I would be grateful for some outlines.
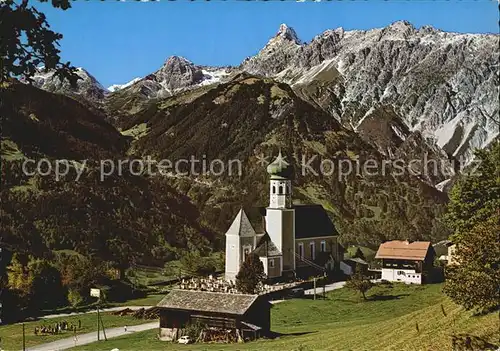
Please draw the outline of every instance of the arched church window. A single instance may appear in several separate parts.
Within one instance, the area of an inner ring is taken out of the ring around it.
[[[281,184],[279,187],[279,195],[282,195],[283,193],[283,187]]]
[[[274,186],[273,185],[272,190],[273,194],[276,194],[276,187]]]

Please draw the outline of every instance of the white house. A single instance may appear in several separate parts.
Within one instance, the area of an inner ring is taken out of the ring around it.
[[[414,242],[406,241],[389,241],[380,245],[375,258],[382,260],[382,274],[381,278],[384,280],[397,282],[397,281],[414,284],[420,284],[425,283],[428,276],[433,266],[433,262],[435,254],[434,250],[430,242],[418,241]]]

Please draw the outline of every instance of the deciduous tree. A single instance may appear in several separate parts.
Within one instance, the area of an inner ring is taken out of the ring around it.
[[[500,207],[500,142],[496,141],[490,150],[479,150],[475,153],[476,159],[470,168],[456,183],[450,192],[450,200],[445,217],[446,223],[450,226],[453,231],[453,239],[458,242],[460,241],[462,236],[468,232],[479,223],[483,223],[493,216],[498,214],[498,210]]]
[[[357,267],[356,271],[346,283],[345,286],[346,288],[357,291],[357,292],[361,293],[364,300],[367,300],[366,296],[366,292],[373,287],[373,283],[367,278],[363,276],[360,272],[360,267]]]
[[[499,304],[500,270],[499,272],[500,252],[500,246],[498,242],[498,236],[500,232],[500,226],[498,223],[498,218],[492,218],[488,221],[477,225],[469,231],[462,234],[461,239],[454,254],[456,263],[447,268],[444,292],[455,302],[463,306],[467,309],[473,309],[480,312],[484,312],[498,308]]]
[[[476,153],[478,167],[474,167],[460,178],[454,186],[451,192],[446,221],[453,231],[451,238],[456,246],[454,258],[458,265],[449,266],[446,272],[446,279],[444,292],[457,303],[468,309],[474,309],[480,311],[486,311],[498,307],[500,276],[498,272],[498,266],[500,259],[500,249],[498,237],[499,230],[500,186],[500,142],[496,141],[489,150],[481,150]]]
[[[1,54],[3,63],[1,67],[2,80],[11,77],[22,77],[29,81],[40,65],[44,65],[46,70],[53,70],[61,78],[66,78],[74,85],[79,78],[75,68],[71,66],[70,62],[61,63],[58,46],[62,35],[51,30],[45,15],[29,4],[28,0],[17,1],[11,0],[5,0],[0,8],[0,32],[2,33],[0,45]],[[52,0],[52,6],[65,10],[71,7],[69,0]],[[39,0],[44,3],[49,0]]]

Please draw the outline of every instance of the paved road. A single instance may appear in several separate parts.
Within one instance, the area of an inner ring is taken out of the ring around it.
[[[346,282],[344,281],[340,281],[342,282],[337,282],[329,284],[326,285],[325,290],[327,292],[338,289],[343,288]],[[316,289],[316,294],[322,294],[323,292],[323,286],[317,286]],[[314,289],[307,289],[309,290],[305,290],[305,295],[314,295]]]
[[[123,327],[118,327],[106,329],[106,335],[108,339],[136,332],[154,329],[159,327],[159,321],[127,327],[127,331],[126,333]],[[48,343],[35,346],[27,349],[29,351],[55,351],[64,350],[75,347],[75,341],[73,337],[71,337]],[[89,344],[97,341],[97,331],[78,335],[77,336],[76,346]],[[101,330],[101,340],[104,338]]]
[[[96,313],[97,309],[95,309],[83,312],[77,312],[65,313],[57,314],[45,315],[38,318],[42,319],[46,319],[63,317],[80,315],[83,314],[92,313]],[[155,306],[119,306],[117,307],[113,307],[100,309],[100,312],[107,312],[120,311],[124,309],[138,310],[142,308],[148,309]]]
[[[325,290],[325,292],[327,292],[338,289],[343,288],[346,282],[344,281],[339,281],[341,282],[337,282],[330,284],[326,285]],[[317,286],[316,290],[316,294],[322,294],[323,292],[323,287],[321,286]],[[314,293],[314,289],[309,289],[305,291],[305,295],[313,295]],[[376,283],[381,281],[381,279],[372,279],[371,281],[372,283]]]

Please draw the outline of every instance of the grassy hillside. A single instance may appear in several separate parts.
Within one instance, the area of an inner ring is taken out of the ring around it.
[[[363,302],[358,295],[346,289],[341,289],[329,293],[327,300],[294,299],[275,305],[272,310],[272,330],[282,334],[277,340],[261,340],[239,345],[203,344],[186,346],[163,342],[156,340],[156,331],[143,332],[97,344],[78,347],[74,350],[109,350],[116,347],[122,350],[224,350],[228,349],[251,350],[451,350],[452,335],[466,334],[475,337],[473,343],[481,349],[486,349],[486,343],[498,343],[499,331],[498,315],[494,313],[483,316],[475,316],[454,304],[441,293],[441,285],[415,286],[406,286],[397,284],[392,287],[378,286],[369,292],[369,301]],[[483,345],[476,340],[483,339]]]

